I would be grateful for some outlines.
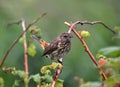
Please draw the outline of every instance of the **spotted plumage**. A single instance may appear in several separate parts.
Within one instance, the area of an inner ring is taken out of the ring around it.
[[[63,33],[56,38],[57,39],[52,40],[49,44],[45,43],[46,42],[42,40],[37,38],[37,37],[34,36],[33,38],[37,40],[42,46],[44,49],[43,55],[41,56],[47,56],[51,58],[53,60],[54,59],[58,59],[62,57],[67,54],[70,50],[71,46],[71,37],[72,37],[71,33]],[[44,46],[43,43],[42,42],[44,42]]]

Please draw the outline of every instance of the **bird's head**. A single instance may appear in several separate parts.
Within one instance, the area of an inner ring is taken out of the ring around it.
[[[72,34],[70,33],[62,33],[60,36],[61,39],[64,40],[62,39],[70,40],[72,38]]]

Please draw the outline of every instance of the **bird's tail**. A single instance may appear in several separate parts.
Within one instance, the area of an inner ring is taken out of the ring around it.
[[[40,39],[34,35],[32,35],[32,38],[38,42],[42,47],[44,49],[50,44],[45,41],[41,39]]]

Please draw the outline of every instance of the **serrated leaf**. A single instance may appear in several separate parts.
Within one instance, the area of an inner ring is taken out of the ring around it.
[[[38,74],[32,76],[34,82],[39,83],[40,83],[40,75]]]
[[[31,34],[41,38],[41,29],[40,28],[36,26],[32,26],[32,28],[31,26],[29,30]]]
[[[22,37],[19,39],[19,43],[22,44],[24,43],[24,39],[26,38]]]
[[[21,78],[25,78],[26,77],[26,73],[24,71],[18,70],[20,71],[17,71],[18,76]]]
[[[60,64],[58,63],[54,62],[51,64],[51,68],[55,70],[58,66]]]
[[[63,82],[65,81],[58,79],[56,82],[56,87],[63,87]]]
[[[0,79],[0,87],[4,87],[4,80],[1,76]]]
[[[115,47],[110,47],[104,48],[99,50],[98,53],[99,54],[103,55],[107,57],[119,57],[120,55],[120,47],[114,46]]]
[[[116,30],[118,32],[120,32],[120,26],[117,26],[113,29]]]
[[[52,76],[47,74],[46,76],[45,74],[45,82],[50,83],[54,82],[53,81],[53,80]]]
[[[19,85],[19,80],[15,80],[13,86],[14,87],[18,87]]]
[[[50,83],[45,83],[47,84],[43,84],[39,87],[51,87],[53,85]]]
[[[40,70],[41,73],[45,74],[48,69],[48,66],[43,66]]]
[[[27,49],[28,54],[33,57],[34,55],[35,57],[36,52],[36,48],[34,44],[30,44],[28,48]]]

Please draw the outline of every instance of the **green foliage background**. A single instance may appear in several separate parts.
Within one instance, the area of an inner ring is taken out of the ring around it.
[[[64,23],[64,21],[73,22],[78,20],[82,21],[83,20],[94,21],[98,20],[102,21],[106,24],[112,28],[113,28],[120,25],[120,19],[119,14],[120,16],[119,0],[0,0],[0,59],[1,59],[9,46],[12,42],[22,31],[22,29],[20,25],[15,25],[8,27],[5,25],[9,22],[19,20],[23,17],[26,21],[26,24],[30,23],[30,21],[34,19],[44,12],[47,12],[47,15],[42,19],[36,25],[40,27],[42,31],[42,36],[45,40],[49,42],[62,32],[66,32],[68,28]],[[99,74],[93,63],[90,59],[86,52],[85,52],[83,47],[76,37],[75,36],[72,40],[72,48],[70,52],[67,56],[64,57],[64,68],[62,73],[59,77],[64,80],[64,87],[77,87],[77,85],[74,80],[74,76],[78,76],[85,79],[85,81],[94,81],[99,80]],[[77,29],[82,30],[87,30],[91,33],[91,37],[88,39],[86,39],[87,43],[94,55],[96,55],[97,51],[101,48],[103,48],[109,46],[114,46],[118,45],[119,47],[119,41],[113,40],[112,39],[113,34],[109,31],[104,28],[103,26],[99,25],[89,26],[91,25],[85,25],[83,26],[78,26]],[[16,44],[16,45],[12,50],[7,59],[4,66],[14,66],[19,69],[24,69],[23,56],[23,49],[22,45],[18,44]],[[33,58],[29,58],[29,73],[31,74],[35,74],[39,72],[40,68],[44,65],[50,64],[52,60],[44,58],[40,58],[43,51],[39,45],[39,44],[35,42],[37,46],[37,55]],[[9,87],[13,84],[13,80],[12,76],[8,75],[5,74],[0,71],[0,76],[6,76],[4,77],[5,83],[5,87]],[[29,87],[33,87],[35,85],[31,83]]]

